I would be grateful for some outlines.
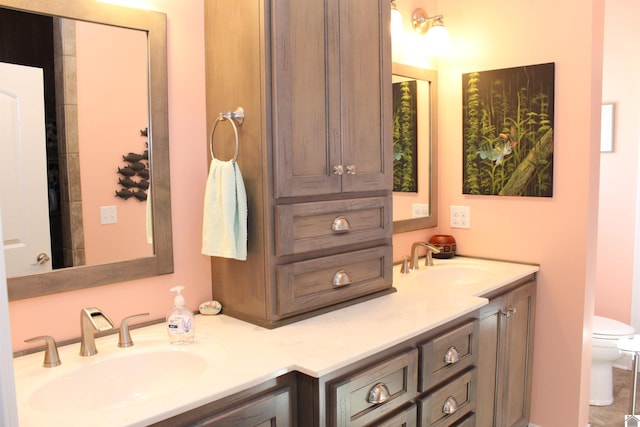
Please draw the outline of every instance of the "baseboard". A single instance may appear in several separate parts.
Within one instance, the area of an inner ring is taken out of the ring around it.
[[[627,354],[624,354],[620,359],[616,360],[613,364],[614,367],[626,370],[631,370],[632,368],[632,356]]]

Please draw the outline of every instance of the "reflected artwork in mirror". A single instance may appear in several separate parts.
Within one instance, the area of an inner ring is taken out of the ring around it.
[[[3,151],[12,153],[13,174],[8,175],[5,170],[0,181],[5,252],[10,300],[14,300],[169,273],[173,271],[172,239],[170,209],[166,55],[166,16],[161,13],[127,8],[95,2],[77,1],[36,3],[23,0],[0,0],[0,23],[20,23],[0,27],[4,44],[0,52],[0,74],[6,68],[18,76],[16,86],[33,68],[35,81],[41,80],[40,102],[31,102],[24,112],[44,111],[40,119],[35,115],[35,122],[43,122],[32,138],[43,143],[27,144],[27,138],[13,138],[11,147],[3,147]],[[29,205],[44,199],[46,229],[46,242],[29,246],[25,242],[26,217],[36,210]],[[4,79],[0,91],[0,106],[5,113],[18,109],[9,94],[18,93]],[[2,120],[3,134],[22,135],[12,120]],[[9,253],[9,249],[28,253],[24,262]],[[126,170],[139,165],[144,169],[130,177]],[[26,188],[30,176],[39,174],[43,177]],[[124,190],[138,197],[115,197]],[[26,270],[18,270],[18,264],[26,264]]]
[[[437,226],[437,71],[393,63],[394,102],[393,111],[394,176],[393,211],[394,233],[399,233]]]

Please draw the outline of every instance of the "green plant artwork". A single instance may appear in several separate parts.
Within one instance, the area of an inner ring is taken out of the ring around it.
[[[417,172],[417,162],[418,158],[417,147],[417,84],[415,80],[407,80],[401,82],[393,83],[393,150],[394,160],[393,164],[394,178],[393,192],[417,192]]]
[[[553,165],[554,85],[555,63],[543,64],[463,74],[463,194],[553,197]]]

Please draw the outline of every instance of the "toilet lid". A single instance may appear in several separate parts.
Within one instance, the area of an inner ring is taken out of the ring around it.
[[[616,320],[604,317],[598,316],[593,316],[593,335],[622,336],[635,334],[635,329],[629,325]]]

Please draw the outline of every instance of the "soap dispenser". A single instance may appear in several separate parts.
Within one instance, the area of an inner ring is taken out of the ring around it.
[[[185,307],[185,302],[182,293],[184,286],[177,286],[170,289],[171,292],[176,292],[176,295],[174,299],[174,307],[167,318],[167,329],[171,344],[185,344],[193,342],[194,338],[194,316],[192,312]]]

